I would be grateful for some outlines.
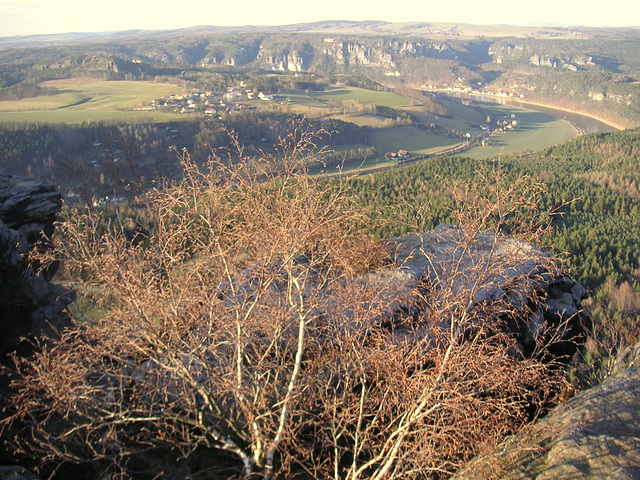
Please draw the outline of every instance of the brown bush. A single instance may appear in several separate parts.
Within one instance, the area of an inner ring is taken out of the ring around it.
[[[228,156],[214,155],[205,169],[183,155],[184,180],[149,194],[153,223],[138,241],[129,241],[118,222],[97,228],[93,213],[71,213],[58,229],[58,254],[73,272],[82,272],[83,288],[104,301],[105,314],[98,324],[80,323],[57,339],[41,340],[38,353],[27,359],[16,358],[10,416],[2,425],[12,430],[15,450],[40,460],[47,474],[66,464],[89,465],[96,477],[109,470],[114,477],[195,476],[206,468],[208,478],[287,478],[304,471],[316,478],[418,478],[446,476],[481,447],[518,428],[526,419],[526,408],[543,405],[562,381],[551,367],[513,355],[512,340],[491,324],[499,316],[470,309],[470,299],[501,264],[488,262],[463,275],[473,277],[465,291],[444,288],[422,293],[423,313],[388,324],[394,297],[405,294],[375,281],[366,273],[384,264],[388,256],[383,247],[359,233],[368,216],[340,183],[323,183],[305,175],[304,161],[314,153],[314,133],[296,128],[282,141],[279,157],[245,162],[240,148]],[[472,241],[486,222],[471,223],[461,243]],[[461,270],[452,264],[442,285],[453,285]],[[164,452],[177,462],[169,468],[158,452]],[[516,210],[523,204],[517,202],[494,211]],[[474,336],[462,335],[473,324]]]

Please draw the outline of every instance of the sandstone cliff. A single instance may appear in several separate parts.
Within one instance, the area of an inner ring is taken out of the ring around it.
[[[603,383],[576,396],[522,433],[506,440],[494,450],[474,460],[452,478],[459,480],[483,480],[487,479],[536,480],[604,479],[631,480],[640,478],[640,419],[637,414],[640,409],[640,366],[634,355],[622,372],[609,378]]]
[[[29,262],[27,256],[36,243],[42,240],[41,234],[49,235],[53,233],[55,218],[62,205],[60,193],[53,188],[40,182],[7,175],[0,175],[0,304],[2,308],[0,315],[0,323],[3,333],[0,343],[0,354],[4,355],[18,347],[22,338],[42,333],[52,326],[61,326],[65,321],[62,311],[71,299],[66,290],[50,281],[54,272],[50,271],[38,272]]]

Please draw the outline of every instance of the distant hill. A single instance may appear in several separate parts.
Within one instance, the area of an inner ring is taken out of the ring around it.
[[[626,126],[640,126],[640,29],[486,26],[447,24],[325,21],[313,23],[278,26],[246,26],[232,27],[198,26],[180,30],[85,33],[0,38],[0,88],[8,88],[22,83],[84,75],[97,76],[104,79],[152,79],[158,76],[180,75],[188,79],[188,72],[211,72],[240,67],[254,71],[325,75],[342,74],[354,75],[388,85],[432,85],[482,90],[572,109],[598,116]],[[116,64],[118,69],[99,66]]]

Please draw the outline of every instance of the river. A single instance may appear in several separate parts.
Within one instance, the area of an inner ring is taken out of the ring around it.
[[[456,98],[461,98],[470,99],[477,102],[483,102],[517,106],[518,107],[535,111],[549,115],[566,121],[574,125],[581,131],[585,133],[607,132],[616,131],[616,128],[604,122],[589,116],[550,107],[531,104],[508,98],[469,94],[451,94],[442,92],[437,93]]]

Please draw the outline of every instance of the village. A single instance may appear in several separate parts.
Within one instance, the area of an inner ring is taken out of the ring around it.
[[[149,104],[144,106],[143,109],[148,110],[166,111],[185,114],[192,113],[198,113],[208,116],[216,116],[222,113],[230,113],[237,111],[248,109],[253,109],[256,107],[240,103],[244,100],[250,100],[259,99],[265,101],[273,101],[276,97],[274,93],[260,91],[256,92],[241,85],[240,87],[228,87],[225,93],[198,90],[172,95],[168,98],[152,100]]]
[[[518,94],[508,91],[503,90],[499,91],[487,90],[475,88],[471,86],[459,86],[449,87],[430,84],[423,84],[419,86],[423,90],[437,92],[435,91],[458,93],[478,95],[483,95],[495,97],[520,98],[524,98],[524,94]],[[481,87],[482,83],[479,81],[477,87]]]
[[[224,92],[216,92],[209,90],[195,90],[172,95],[168,97],[154,100],[144,107],[145,109],[208,117],[222,120],[224,115],[258,108],[254,101],[271,102],[278,99],[277,94],[266,91],[257,91],[248,87],[242,82],[237,86],[228,86]],[[436,123],[431,123],[424,126],[433,134],[446,136],[452,138],[459,138],[463,143],[444,150],[441,154],[456,154],[474,146],[489,147],[492,143],[492,135],[518,129],[520,121],[514,113],[495,117],[487,116],[485,124],[475,125],[478,130],[475,134],[470,131],[464,132],[445,131]],[[425,94],[434,96],[438,92],[444,93],[488,95],[514,97],[515,94],[508,92],[490,92],[482,91],[468,87],[458,87],[446,88],[426,84],[421,86]],[[384,156],[387,160],[402,164],[415,160],[424,155],[414,155],[404,147],[399,146],[398,150],[385,152]],[[171,137],[178,137],[178,132],[171,131]],[[343,86],[344,82],[338,82],[335,86]]]

